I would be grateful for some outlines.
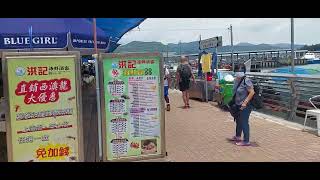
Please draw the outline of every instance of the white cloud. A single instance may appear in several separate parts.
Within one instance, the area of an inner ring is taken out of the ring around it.
[[[140,31],[136,28],[124,35],[120,41],[121,44],[125,44],[132,41],[158,41],[165,44],[170,43],[177,43],[181,40],[183,42],[187,42],[199,40],[199,36],[201,35],[202,39],[209,38],[215,36],[223,36],[223,44],[226,45],[230,44],[230,34],[227,29],[230,24],[233,24],[234,44],[241,42],[260,43],[290,43],[290,18],[148,18],[139,26]],[[313,44],[320,43],[320,18],[295,18],[295,43],[300,44]]]

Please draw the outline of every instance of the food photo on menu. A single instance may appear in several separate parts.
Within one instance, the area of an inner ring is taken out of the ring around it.
[[[142,154],[153,154],[157,153],[157,140],[155,139],[146,139],[148,140],[143,140],[141,141],[142,147],[141,155]]]

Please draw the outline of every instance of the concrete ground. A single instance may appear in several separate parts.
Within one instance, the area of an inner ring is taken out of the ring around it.
[[[301,126],[292,124],[266,116],[263,116],[257,113],[252,113],[250,120],[250,128],[252,147],[239,147],[227,140],[234,135],[235,124],[229,113],[222,110],[215,106],[215,103],[207,103],[191,100],[191,109],[181,109],[183,103],[179,92],[175,91],[170,93],[171,107],[171,111],[166,113],[166,143],[168,155],[167,161],[191,162],[198,161],[210,162],[256,161],[320,161],[320,138],[314,134],[302,131]]]

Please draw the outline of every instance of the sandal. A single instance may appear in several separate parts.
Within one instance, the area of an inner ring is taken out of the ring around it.
[[[167,104],[167,106],[166,110],[169,111],[170,111],[170,104]]]
[[[241,138],[239,137],[234,136],[228,140],[238,142],[242,141],[241,140]]]
[[[246,142],[242,141],[240,142],[236,142],[236,145],[239,146],[251,146],[251,143],[250,142]]]

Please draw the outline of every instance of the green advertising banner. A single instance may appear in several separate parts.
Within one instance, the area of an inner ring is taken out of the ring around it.
[[[104,134],[103,141],[105,152],[104,159],[110,160],[114,160],[126,158],[148,157],[151,155],[159,155],[163,154],[164,143],[163,122],[164,121],[162,99],[162,76],[160,71],[162,64],[160,54],[147,54],[114,54],[102,56],[103,82],[103,105],[104,119],[103,128]]]

